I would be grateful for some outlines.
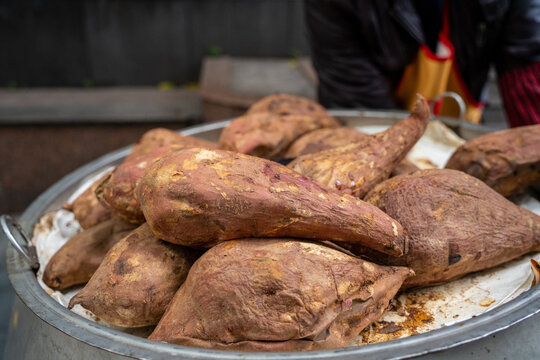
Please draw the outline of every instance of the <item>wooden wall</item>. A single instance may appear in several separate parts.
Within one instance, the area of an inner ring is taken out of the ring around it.
[[[51,86],[154,85],[162,81],[171,81],[179,85],[198,80],[201,58],[219,47],[226,54],[234,56],[286,57],[299,54],[308,55],[308,48],[305,33],[301,0],[78,0],[3,0],[0,4],[0,86]]]

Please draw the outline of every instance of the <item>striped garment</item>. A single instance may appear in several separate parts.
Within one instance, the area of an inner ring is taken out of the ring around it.
[[[512,127],[527,125],[540,124],[540,61],[526,66],[510,70],[499,76],[499,86],[503,99],[509,125]]]

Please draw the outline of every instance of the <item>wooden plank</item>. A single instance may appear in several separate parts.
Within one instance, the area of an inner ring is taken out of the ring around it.
[[[285,58],[254,58],[232,57],[225,56],[217,58],[210,57],[204,59],[201,80],[200,94],[204,100],[220,104],[246,108],[259,99],[264,96],[276,93],[288,93],[315,99],[316,75],[308,58],[302,58],[297,61]]]
[[[89,89],[69,88],[10,90],[0,90],[0,124],[46,123],[122,122],[191,121],[200,119],[200,103],[198,91],[183,89],[174,89],[166,91],[162,91],[156,88],[140,87],[118,87],[116,88],[97,88]]]

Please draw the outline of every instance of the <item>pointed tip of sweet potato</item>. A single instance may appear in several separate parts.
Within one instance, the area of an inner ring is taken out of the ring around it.
[[[101,179],[100,183],[96,186],[94,192],[99,202],[100,203],[107,208],[111,208],[107,202],[104,197],[104,191],[105,187],[109,182],[112,176],[112,171],[108,173]]]
[[[411,113],[412,116],[422,120],[422,122],[426,124],[429,122],[430,116],[430,111],[429,106],[427,101],[421,94],[417,93],[416,96],[416,100],[413,106]]]
[[[58,275],[53,275],[49,268],[46,268],[46,269],[43,275],[43,282],[49,287],[54,290],[61,290],[63,289],[62,285],[62,281]]]
[[[73,211],[73,203],[65,203],[62,205],[62,209],[69,211]]]
[[[79,304],[84,307],[83,303],[84,301],[84,300],[80,298],[84,296],[80,293],[82,293],[84,289],[83,289],[72,298],[71,299],[68,305],[68,309],[72,309],[75,305]]]

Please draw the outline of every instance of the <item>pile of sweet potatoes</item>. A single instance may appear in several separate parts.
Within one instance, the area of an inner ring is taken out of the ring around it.
[[[427,103],[420,95],[410,116],[380,134],[368,135],[344,127],[313,101],[287,95],[272,95],[253,105],[248,112],[225,128],[218,145],[159,128],[144,135],[123,163],[66,208],[72,208],[86,229],[70,240],[51,260],[43,278],[54,290],[89,282],[70,302],[70,307],[81,305],[109,323],[125,327],[156,326],[149,339],[185,345],[228,350],[263,351],[289,351],[327,349],[347,346],[367,325],[381,317],[398,289],[433,285],[508,261],[524,253],[540,250],[540,217],[507,201],[481,181],[455,170],[419,170],[402,160],[422,135],[430,119]],[[288,167],[272,161],[283,157],[296,158]]]

